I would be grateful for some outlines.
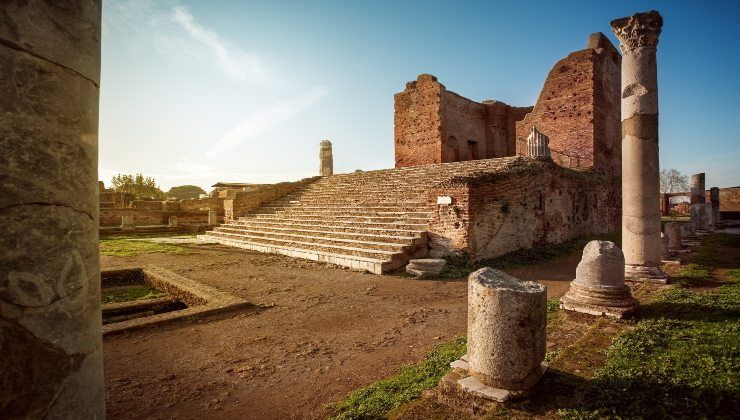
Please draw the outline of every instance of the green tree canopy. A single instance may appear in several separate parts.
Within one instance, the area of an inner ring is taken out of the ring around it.
[[[120,174],[113,177],[111,182],[112,186],[116,191],[130,193],[136,198],[154,198],[161,199],[165,197],[165,195],[157,185],[154,179],[150,177],[145,177],[141,173],[133,175]]]
[[[183,185],[179,186],[173,187],[166,193],[167,197],[173,197],[179,199],[195,199],[199,198],[200,194],[204,194],[207,192],[200,187],[193,185]]]

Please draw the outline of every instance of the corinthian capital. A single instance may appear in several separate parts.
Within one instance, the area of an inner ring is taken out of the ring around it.
[[[639,47],[645,47],[647,46],[656,47],[658,43],[658,38],[661,32],[663,21],[661,15],[655,10],[644,13],[637,13],[630,16],[614,20],[610,22],[613,31],[620,41],[620,47],[623,53]]]

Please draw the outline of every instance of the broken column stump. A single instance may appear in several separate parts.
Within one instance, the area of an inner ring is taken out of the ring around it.
[[[406,272],[418,278],[427,278],[439,275],[447,262],[445,259],[438,259],[429,258],[425,259],[415,259],[409,260],[409,263],[406,267]]]
[[[613,242],[596,240],[588,243],[584,249],[582,259],[576,270],[576,279],[571,283],[569,291],[561,298],[560,305],[562,309],[599,316],[603,315],[616,318],[622,318],[637,309],[637,302],[631,295],[629,288],[625,282],[624,254]]]
[[[543,362],[545,356],[546,298],[546,286],[537,283],[521,281],[503,272],[489,268],[483,268],[471,274],[468,280],[468,354],[452,364],[454,371],[442,380],[441,388],[444,394],[455,394],[457,400],[467,398],[495,402],[502,402],[526,395],[528,390],[540,380],[546,368]]]

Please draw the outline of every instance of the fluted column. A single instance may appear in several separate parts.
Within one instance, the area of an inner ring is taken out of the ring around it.
[[[538,130],[534,125],[527,139],[527,156],[532,157],[544,157],[549,158],[551,157],[549,145],[549,138]]]
[[[0,370],[2,377],[0,388],[0,418],[102,419],[105,415],[98,236],[99,223],[98,142],[98,107],[100,72],[101,0],[39,1],[0,1],[0,180]]]
[[[659,268],[661,261],[660,248],[661,220],[660,210],[654,201],[660,195],[659,174],[658,124],[658,95],[656,53],[659,35],[662,28],[662,18],[658,12],[652,11],[614,20],[610,23],[619,41],[623,55],[621,69],[622,98],[621,103],[622,139],[622,242],[625,259],[625,279],[636,281],[665,282],[668,278]]]

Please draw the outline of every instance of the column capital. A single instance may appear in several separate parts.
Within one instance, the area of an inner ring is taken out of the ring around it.
[[[662,29],[663,21],[661,15],[655,10],[644,13],[637,13],[630,16],[614,20],[610,22],[613,31],[620,41],[620,48],[623,54],[633,49],[640,47],[657,47],[658,39]]]

